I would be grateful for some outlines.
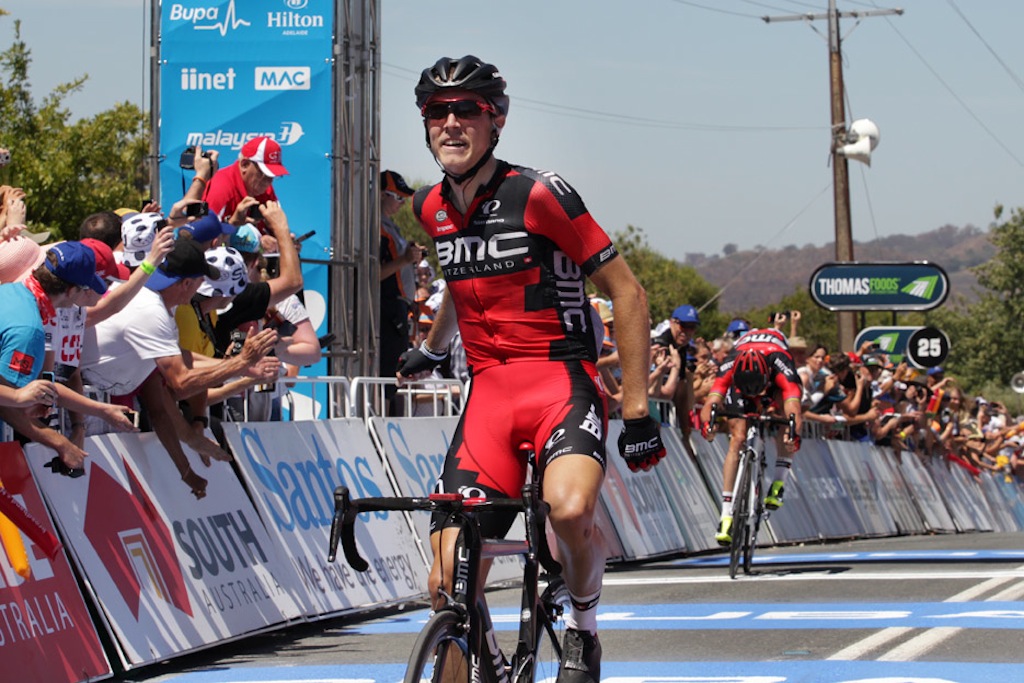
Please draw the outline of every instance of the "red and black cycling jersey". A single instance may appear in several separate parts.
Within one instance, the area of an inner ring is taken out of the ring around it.
[[[781,396],[782,403],[792,398],[799,401],[802,395],[802,385],[789,350],[785,335],[776,329],[752,329],[738,339],[733,350],[721,365],[710,392],[724,397],[732,386],[732,378],[736,358],[740,352],[749,349],[759,350],[765,357],[771,374],[770,384],[776,389],[767,393]]]
[[[499,161],[494,177],[478,191],[465,216],[452,203],[449,181],[418,190],[413,201],[413,212],[435,244],[437,256],[454,306],[469,364],[475,372],[497,364],[536,360],[596,360],[597,352],[590,307],[583,280],[618,254],[608,235],[591,217],[578,193],[557,175]]]

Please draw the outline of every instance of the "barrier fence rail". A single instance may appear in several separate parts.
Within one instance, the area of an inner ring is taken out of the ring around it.
[[[318,378],[307,406],[328,419],[306,419],[297,407],[286,422],[225,422],[225,435],[236,459],[233,468],[220,462],[204,468],[195,452],[185,449],[194,469],[208,480],[208,497],[194,501],[154,434],[108,434],[86,438],[87,475],[76,480],[55,475],[42,466],[53,453],[38,445],[1,444],[0,481],[31,514],[58,533],[67,550],[51,560],[25,538],[32,575],[15,574],[7,557],[0,557],[0,602],[38,612],[36,601],[55,600],[84,616],[87,601],[97,619],[78,618],[72,628],[48,628],[0,648],[0,665],[19,671],[25,661],[47,660],[46,652],[77,653],[24,675],[26,681],[75,681],[108,677],[114,669],[130,669],[299,621],[308,621],[424,599],[429,558],[424,521],[383,513],[361,526],[359,542],[373,565],[366,576],[325,560],[334,486],[345,484],[355,496],[426,495],[434,485],[458,422],[457,409],[465,388],[455,382],[414,385],[399,399],[414,415],[418,406],[428,406],[431,417],[385,417],[384,379]],[[986,472],[974,474],[946,458],[925,458],[869,444],[807,438],[794,461],[785,506],[771,515],[758,540],[763,545],[916,534],[1024,530],[1024,490],[1018,480]],[[675,428],[663,430],[669,456],[650,472],[630,473],[615,449],[622,421],[611,420],[608,435],[608,470],[597,513],[614,564],[713,551],[727,436],[692,440],[691,456]],[[496,566],[491,577],[500,582],[517,576],[517,566]],[[774,441],[768,442],[770,472],[775,456]]]

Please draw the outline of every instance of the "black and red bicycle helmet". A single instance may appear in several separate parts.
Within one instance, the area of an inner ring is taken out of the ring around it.
[[[444,57],[440,59],[431,67],[424,69],[415,90],[417,108],[422,108],[433,94],[447,90],[463,90],[476,93],[495,106],[499,114],[508,114],[509,99],[505,94],[506,82],[494,65],[486,63],[471,54],[458,59]]]
[[[734,368],[732,380],[733,385],[742,395],[751,397],[760,395],[767,387],[771,379],[769,366],[767,360],[762,352],[755,349],[744,349],[738,354],[734,362]]]

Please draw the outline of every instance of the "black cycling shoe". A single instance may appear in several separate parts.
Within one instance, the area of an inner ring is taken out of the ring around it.
[[[562,658],[558,676],[555,683],[598,683],[600,679],[600,668],[602,649],[597,635],[586,631],[581,631],[574,629],[567,629],[562,643]]]

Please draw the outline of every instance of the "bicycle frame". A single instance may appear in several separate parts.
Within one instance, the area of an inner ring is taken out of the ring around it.
[[[732,539],[730,547],[730,578],[735,579],[741,562],[745,574],[750,574],[761,523],[768,515],[763,503],[763,492],[765,472],[767,465],[766,441],[772,426],[786,426],[790,439],[795,437],[796,429],[794,416],[784,419],[764,413],[749,413],[742,416],[746,422],[746,438],[740,450],[733,493],[733,516]],[[713,425],[717,418],[717,405],[713,405],[710,421]],[[736,419],[741,416],[728,416]]]
[[[561,567],[551,556],[543,530],[548,506],[540,500],[538,482],[532,481],[523,486],[522,499],[467,499],[458,494],[435,494],[425,498],[367,498],[352,500],[345,486],[335,489],[335,512],[331,529],[328,561],[334,562],[340,538],[347,562],[358,571],[366,571],[369,565],[358,553],[354,533],[355,519],[359,513],[383,510],[445,512],[459,532],[455,547],[452,585],[449,592],[441,591],[446,603],[436,611],[446,610],[456,613],[467,639],[471,681],[490,681],[496,676],[499,683],[518,679],[529,670],[531,679],[541,627],[551,630],[551,621],[558,616],[549,612],[537,590],[541,566],[552,576],[560,575]],[[482,599],[481,564],[484,560],[513,555],[524,556],[524,566],[518,642],[507,671],[503,654],[498,646],[488,608]],[[489,539],[481,537],[477,515],[480,511],[514,510],[525,514],[526,540]],[[489,675],[485,675],[482,658],[486,656],[490,661]],[[552,643],[558,647],[552,633]]]

